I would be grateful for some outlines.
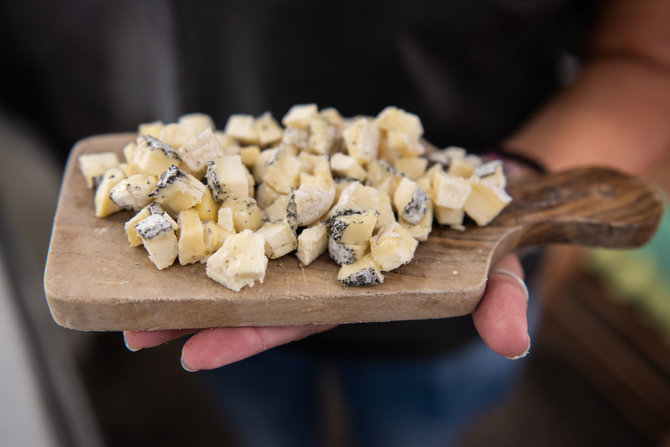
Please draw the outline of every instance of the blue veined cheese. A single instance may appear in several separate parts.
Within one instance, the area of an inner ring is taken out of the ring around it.
[[[256,281],[263,282],[267,267],[268,260],[265,254],[265,242],[262,236],[254,233],[250,230],[245,230],[239,233],[227,237],[222,246],[213,254],[209,258],[206,264],[206,272],[207,276],[236,292],[247,286],[252,287]]]
[[[327,222],[329,233],[329,237],[341,244],[363,244],[370,240],[377,221],[377,211],[373,209],[360,212],[349,210],[330,218]]]
[[[104,173],[110,168],[119,166],[119,161],[117,155],[112,152],[101,152],[103,153],[81,154],[78,159],[81,172],[85,179],[87,187],[90,189],[96,188],[100,183]]]
[[[398,221],[409,233],[414,238],[419,241],[426,241],[432,230],[434,217],[433,210],[433,202],[428,200],[426,212],[418,223],[413,224],[404,220],[403,215],[399,216]]]
[[[149,175],[153,175],[158,176],[172,165],[179,166],[181,160],[176,150],[169,144],[148,135],[140,135],[136,140],[135,150],[131,154],[125,154],[129,157],[128,162],[137,164],[141,171]]]
[[[166,171],[162,173],[154,189],[149,196],[171,213],[176,214],[180,211],[195,206],[202,198],[206,187],[201,182],[191,175],[172,165]]]
[[[481,179],[484,182],[502,189],[506,188],[506,178],[503,171],[503,163],[499,160],[494,160],[483,164],[474,169],[474,175]]]
[[[377,213],[377,222],[374,229],[377,229],[396,221],[393,211],[390,198],[384,192],[372,187],[362,185],[360,182],[356,181],[348,185],[340,194],[336,204],[332,207],[327,216],[330,219],[337,215],[353,211],[361,212],[374,209]]]
[[[393,201],[397,213],[405,221],[410,224],[417,224],[423,217],[427,211],[428,207],[429,198],[425,191],[415,182],[406,177],[402,179],[396,190]]]
[[[351,264],[341,265],[337,278],[344,286],[371,286],[383,283],[384,278],[378,266],[369,254],[362,257],[362,258]]]
[[[394,196],[396,188],[405,176],[399,171],[384,160],[375,160],[367,164],[367,169],[368,173],[366,182],[368,185],[386,193],[390,197]]]
[[[110,200],[122,209],[138,211],[150,203],[151,199],[150,194],[154,189],[156,182],[156,177],[142,174],[134,174],[122,180],[113,187],[110,191]]]
[[[250,176],[239,155],[223,155],[208,163],[207,168],[206,176],[207,185],[216,201],[221,202],[227,199],[232,198],[242,199],[250,196],[249,192],[250,188]]]
[[[124,224],[124,231],[131,247],[142,245],[142,241],[135,228],[138,223],[147,217],[153,214],[164,214],[164,210],[156,203],[150,203]],[[174,229],[178,228],[175,222]],[[166,217],[167,213],[165,213]]]
[[[369,240],[361,244],[345,244],[338,242],[333,237],[328,237],[328,251],[331,259],[339,265],[343,265],[352,264],[364,256],[369,253],[370,247]]]
[[[149,258],[156,267],[160,270],[164,269],[173,264],[178,255],[178,243],[172,223],[162,214],[151,214],[136,225],[135,229],[149,255]]]

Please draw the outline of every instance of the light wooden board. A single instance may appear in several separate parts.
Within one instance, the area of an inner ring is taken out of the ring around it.
[[[482,228],[471,226],[461,233],[436,226],[428,240],[420,244],[412,261],[399,269],[385,274],[385,283],[372,287],[344,287],[336,281],[338,267],[326,254],[304,268],[293,254],[271,261],[264,282],[236,293],[207,278],[204,265],[174,266],[159,272],[150,262],[143,247],[129,248],[122,226],[132,213],[122,212],[104,219],[95,218],[93,207],[93,191],[87,189],[77,161],[79,154],[120,150],[135,134],[114,134],[88,138],[77,144],[71,154],[65,170],[44,277],[46,297],[54,319],[59,325],[80,330],[138,330],[260,325],[293,325],[311,323],[342,323],[439,318],[468,314],[475,308],[485,289],[488,271],[493,261],[521,245],[560,242],[613,247],[635,246],[644,243],[654,232],[662,211],[662,205],[655,191],[639,180],[605,169],[593,168],[548,175],[507,187],[514,202],[489,226]]]

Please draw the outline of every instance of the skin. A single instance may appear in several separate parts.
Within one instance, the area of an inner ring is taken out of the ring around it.
[[[552,171],[590,164],[605,165],[635,174],[642,174],[664,155],[670,146],[670,0],[612,0],[604,3],[595,29],[587,60],[577,81],[560,93],[503,143],[508,149],[537,159]],[[332,326],[299,326],[295,327],[237,328],[218,328],[196,331],[124,332],[126,345],[132,350],[152,347],[194,333],[185,343],[182,352],[182,365],[189,371],[216,368],[242,359],[276,346],[298,340],[328,329]],[[492,273],[484,295],[473,315],[473,322],[481,338],[494,352],[509,358],[525,356],[530,346],[526,316],[527,302],[525,293],[518,283],[508,276]],[[503,258],[491,271],[501,267],[523,276],[518,259],[514,254]]]

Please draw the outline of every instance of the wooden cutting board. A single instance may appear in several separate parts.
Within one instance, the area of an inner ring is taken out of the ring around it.
[[[485,289],[489,268],[497,259],[521,246],[534,244],[565,243],[605,247],[631,247],[643,244],[653,235],[662,214],[662,204],[656,191],[642,181],[608,169],[592,168],[574,170],[546,175],[507,186],[513,201],[488,227],[469,226],[462,232],[436,226],[426,242],[420,243],[414,258],[409,264],[386,274],[384,284],[372,287],[346,288],[336,281],[338,266],[325,254],[308,266],[302,266],[293,254],[270,261],[264,282],[236,293],[206,277],[204,265],[174,266],[159,272],[149,260],[143,247],[129,248],[122,226],[133,214],[125,211],[101,220],[94,216],[93,203],[94,192],[86,187],[77,162],[79,154],[120,150],[136,135],[128,133],[97,136],[83,140],[74,147],[67,164],[55,218],[44,278],[46,297],[54,320],[62,326],[82,330],[140,330],[259,325],[294,325],[310,323],[344,323],[439,318],[468,314],[476,307]]]

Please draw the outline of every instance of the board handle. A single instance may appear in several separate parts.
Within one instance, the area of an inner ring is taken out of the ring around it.
[[[509,226],[521,226],[516,245],[530,245],[552,243],[563,243],[610,248],[629,248],[645,244],[655,233],[663,213],[663,203],[657,189],[640,179],[608,168],[590,167],[569,170],[541,175],[509,186],[508,191],[514,200],[497,219],[495,225]]]

